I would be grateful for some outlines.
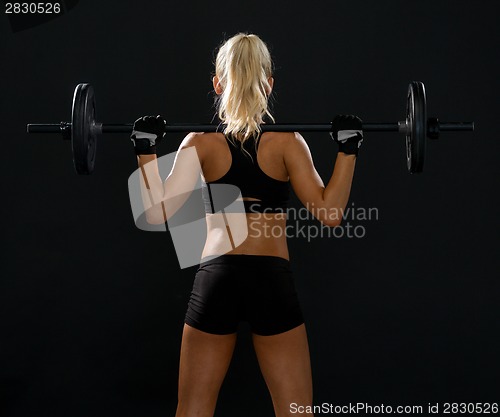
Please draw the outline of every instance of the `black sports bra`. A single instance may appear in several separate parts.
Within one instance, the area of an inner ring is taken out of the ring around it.
[[[246,213],[261,213],[265,212],[272,213],[284,212],[288,204],[289,196],[289,181],[276,180],[264,173],[257,162],[257,153],[261,135],[260,134],[255,138],[248,139],[243,145],[239,140],[232,140],[225,136],[231,154],[232,160],[229,170],[220,178],[214,181],[202,184],[202,192],[206,213],[214,213],[223,209],[237,197],[239,188],[242,198],[252,198],[260,201],[248,200],[243,201]],[[212,186],[216,184],[226,184],[238,187],[226,187]]]

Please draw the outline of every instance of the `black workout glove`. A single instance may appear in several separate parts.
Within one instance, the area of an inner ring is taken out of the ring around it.
[[[137,155],[145,155],[156,154],[156,146],[165,135],[165,131],[166,121],[159,115],[157,116],[145,116],[140,118],[135,121],[131,137]]]
[[[338,143],[339,151],[348,155],[357,155],[360,147],[363,141],[362,121],[359,117],[352,115],[337,115],[332,122],[332,128],[330,134],[333,140]]]

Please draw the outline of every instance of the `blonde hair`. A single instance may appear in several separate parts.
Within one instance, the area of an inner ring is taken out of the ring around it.
[[[272,75],[272,61],[267,45],[256,35],[239,33],[223,43],[216,55],[215,72],[223,92],[217,97],[216,106],[220,120],[225,126],[224,133],[239,140],[243,143],[250,138],[258,135],[265,116],[268,116],[274,123],[274,119],[268,108],[268,101],[271,88],[269,79]]]

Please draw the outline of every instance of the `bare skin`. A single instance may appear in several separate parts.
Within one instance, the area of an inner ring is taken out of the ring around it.
[[[297,133],[279,133],[269,132],[262,135],[258,153],[258,162],[262,170],[271,177],[283,181],[289,180],[298,198],[324,225],[335,226],[340,223],[340,219],[328,215],[329,211],[344,209],[348,201],[355,163],[355,156],[338,154],[332,176],[326,187],[314,167],[308,147],[303,138]],[[206,333],[185,325],[183,332],[180,362],[178,405],[176,417],[213,417],[219,391],[230,363],[236,340],[236,334],[226,335],[215,335]],[[312,405],[312,380],[308,345],[305,325],[296,328],[281,334],[270,336],[253,335],[253,342],[261,370],[270,392],[277,417],[291,417],[290,403],[306,406]],[[253,214],[245,214],[248,228],[254,231],[267,225],[282,228],[283,232],[276,237],[249,233],[243,243],[234,249],[228,251],[229,239],[225,224],[218,215],[207,215],[207,238],[203,256],[227,253],[275,256],[289,259],[285,230],[286,220],[284,214]],[[191,134],[187,136],[179,149],[195,147],[204,179],[210,182],[222,177],[231,165],[231,155],[224,137],[221,133]],[[169,183],[176,175],[176,166],[163,185],[159,177],[148,173],[150,187],[160,184],[164,200],[168,199]],[[139,165],[153,160],[156,156],[140,156]],[[322,211],[313,211],[320,208],[326,209]],[[302,414],[309,417],[313,414]]]
[[[315,169],[307,144],[299,133],[266,132],[261,136],[257,159],[260,167],[269,176],[275,179],[290,182],[295,193],[304,206],[322,223],[332,227],[340,224],[339,212],[344,209],[348,201],[355,165],[355,156],[339,153],[330,179],[326,187]],[[143,173],[143,193],[148,221],[162,223],[181,206],[188,196],[176,197],[175,189],[193,187],[200,174],[209,183],[223,176],[231,165],[231,154],[224,136],[220,133],[190,133],[182,142],[172,172],[164,183],[159,176],[155,155],[142,155],[137,158]],[[232,357],[236,341],[236,334],[224,335],[213,335],[184,325],[180,358],[178,404],[176,417],[213,417],[218,395]],[[260,368],[272,397],[276,417],[291,417],[290,403],[296,403],[303,406],[312,406],[312,380],[309,351],[305,326],[304,324],[281,334],[270,336],[253,335],[253,342]],[[244,214],[228,214],[224,220],[220,214],[207,214],[207,236],[203,256],[226,254],[241,254],[274,256],[289,259],[285,229],[287,215],[249,213]],[[241,231],[244,224],[246,237],[236,248],[232,244],[230,235],[237,236]],[[266,226],[282,232],[272,234],[260,233]],[[218,95],[221,91],[217,77],[214,77],[214,90]],[[181,153],[194,147],[196,151],[196,163],[192,159],[193,152]],[[231,216],[245,216],[245,222],[240,222],[241,218]],[[325,142],[325,147],[331,147],[333,152],[333,145]],[[200,169],[192,169],[197,164]],[[308,417],[313,414],[301,414]]]
[[[206,333],[185,325],[183,335],[181,348],[178,402],[176,417],[213,417],[219,391],[229,366],[236,342],[236,334],[226,335],[214,335]],[[253,335],[253,342],[261,371],[270,392],[276,416],[281,417],[293,416],[290,412],[290,403],[307,406],[312,404],[312,379],[307,338],[305,326],[301,325],[287,332],[272,336],[265,336]],[[313,414],[301,414],[309,417]]]

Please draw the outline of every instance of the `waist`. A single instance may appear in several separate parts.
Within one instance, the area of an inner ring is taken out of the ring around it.
[[[227,213],[225,214],[217,213],[215,214],[207,214],[207,235],[205,245],[203,252],[203,256],[221,255],[226,254],[276,256],[288,259],[288,252],[286,234],[286,215],[279,214],[247,213]]]
[[[212,264],[219,264],[241,266],[257,268],[282,267],[290,268],[290,261],[284,258],[276,256],[258,255],[236,254],[227,255],[211,256],[207,256],[201,259],[200,266],[201,267]]]

